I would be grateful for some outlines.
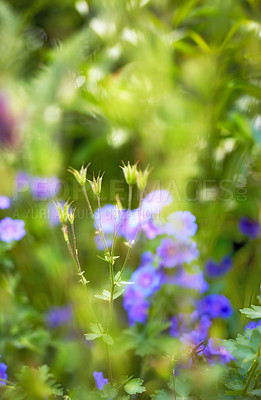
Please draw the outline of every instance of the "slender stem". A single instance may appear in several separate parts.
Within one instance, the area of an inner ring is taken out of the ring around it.
[[[172,370],[172,374],[173,390],[173,399],[176,400],[176,394],[175,379],[175,370],[173,366]]]
[[[8,380],[1,378],[0,379],[0,383],[2,381],[6,383],[8,383],[6,384],[10,387],[15,387],[15,384],[12,382]]]
[[[101,212],[100,196],[97,196],[98,207],[99,217],[99,226],[100,224],[99,229],[100,235],[105,247],[105,250],[108,254],[109,252],[109,251],[104,234],[102,227]]]
[[[252,379],[255,372],[257,368],[258,364],[259,363],[255,360],[254,360],[252,365],[251,368],[251,372],[246,383],[246,385],[243,391],[243,393],[244,395],[247,391]]]
[[[129,259],[133,246],[129,246],[131,247],[128,247],[128,251],[127,251],[126,255],[122,268],[121,268],[118,280],[118,282],[121,278],[125,269],[127,263]]]
[[[79,269],[80,273],[82,273],[82,269],[79,261],[77,245],[76,241],[76,237],[74,228],[74,224],[72,223],[71,222],[71,227],[73,239],[74,247],[75,258]]]
[[[99,221],[100,227],[98,226],[96,221],[94,215],[88,196],[85,186],[82,186],[82,190],[88,207],[90,212],[91,217],[93,221],[95,228],[99,234],[102,242],[103,247],[105,252],[109,253],[102,228],[101,219],[100,201],[100,197],[98,195],[97,197],[99,213]],[[113,268],[110,262],[110,284],[111,288],[110,293],[109,314],[109,319],[107,331],[109,333],[112,316],[113,306],[113,299],[114,283]],[[106,343],[106,355],[108,371],[110,381],[111,383],[113,378],[112,374],[112,371],[110,355],[109,347]]]
[[[110,269],[109,273],[110,285],[110,294],[109,307],[109,311],[108,324],[107,331],[109,334],[111,325],[113,313],[113,305],[114,287],[114,275],[113,266],[111,262],[109,265]]]
[[[129,185],[129,190],[128,205],[128,213],[131,209],[132,199],[133,188],[132,185]]]
[[[82,188],[83,193],[88,207],[90,212],[91,217],[93,221],[96,231],[98,232],[102,242],[103,247],[105,252],[108,252],[108,248],[106,244],[106,242],[104,242],[104,236],[99,227],[95,219],[93,211],[89,200],[87,192],[85,186],[81,186]]]
[[[143,191],[140,191],[139,198],[139,221],[138,230],[135,237],[133,244],[135,245],[138,239],[141,228],[141,212],[142,212],[141,208],[143,197]]]
[[[107,366],[109,378],[110,383],[112,384],[113,377],[112,374],[112,370],[110,354],[110,349],[108,344],[105,345],[106,349],[106,354]]]

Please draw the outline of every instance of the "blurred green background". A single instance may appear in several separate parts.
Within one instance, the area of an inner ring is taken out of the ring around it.
[[[84,216],[85,207],[81,193],[67,170],[69,165],[79,169],[83,163],[92,162],[89,171],[105,171],[102,199],[103,204],[114,202],[115,193],[119,193],[124,206],[127,201],[127,190],[120,168],[121,160],[153,166],[148,190],[163,188],[170,190],[174,199],[171,210],[189,210],[196,216],[199,227],[197,238],[201,254],[201,268],[209,257],[220,259],[227,254],[233,255],[234,268],[224,280],[218,281],[212,289],[227,294],[236,310],[254,302],[260,290],[260,240],[247,242],[238,232],[239,217],[260,218],[261,164],[260,74],[261,52],[261,2],[257,0],[105,0],[101,1],[45,0],[0,1],[0,94],[5,99],[7,110],[3,113],[10,141],[0,136],[0,194],[12,197],[15,192],[15,177],[20,170],[30,175],[44,177],[56,176],[64,183],[58,199],[65,200],[70,197],[83,212],[75,222],[81,259],[95,291],[107,284],[107,268],[96,256],[92,225]],[[12,376],[24,365],[48,364],[55,373],[57,380],[71,388],[81,385],[87,390],[94,369],[104,369],[103,348],[98,346],[93,349],[81,338],[91,318],[91,307],[103,318],[107,314],[103,305],[90,307],[89,300],[78,285],[59,227],[51,228],[42,210],[46,210],[46,203],[32,199],[27,190],[15,197],[10,215],[25,219],[27,236],[9,251],[1,247],[0,305],[1,315],[0,353],[4,355]],[[44,324],[44,314],[51,307],[71,303],[74,307],[73,327],[56,332],[49,331]],[[120,346],[114,355],[117,374],[139,372],[139,359],[124,353]],[[215,328],[222,335],[234,336],[245,324],[244,317],[235,316],[227,331],[222,325]],[[118,323],[114,333],[127,324],[125,312],[117,304]],[[133,271],[139,263],[141,244],[130,259],[129,271]],[[163,378],[167,366],[154,367],[156,376]],[[158,388],[152,375],[151,388]],[[1,218],[7,214],[1,211]]]

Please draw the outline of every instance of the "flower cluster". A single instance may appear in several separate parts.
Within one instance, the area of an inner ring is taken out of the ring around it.
[[[190,295],[191,291],[202,294],[208,291],[209,285],[205,278],[204,273],[194,264],[199,255],[196,243],[193,238],[197,230],[196,218],[188,211],[179,211],[169,215],[165,224],[155,221],[152,210],[154,205],[156,212],[160,212],[164,205],[168,205],[169,201],[147,203],[147,199],[153,199],[153,193],[146,197],[141,207],[140,230],[147,238],[154,239],[157,235],[161,241],[155,248],[155,254],[147,251],[143,254],[139,268],[133,273],[130,279],[133,284],[126,289],[124,297],[124,307],[127,312],[130,326],[136,323],[144,323],[148,318],[152,297],[160,289],[163,284],[175,286],[187,289],[189,302],[195,306],[194,310],[191,314],[181,312],[170,319],[170,335],[179,339],[184,345],[197,346],[204,342],[204,353],[210,362],[229,362],[231,358],[229,352],[216,342],[213,338],[209,338],[209,330],[215,318],[228,318],[232,313],[232,308],[230,302],[224,295],[216,294],[209,294],[196,302]],[[210,277],[219,276],[227,272],[233,266],[231,258],[227,256],[218,264],[211,260],[207,264],[206,270]],[[130,218],[124,221],[121,230],[130,241],[137,233],[137,223]],[[171,198],[164,193],[165,200]],[[139,210],[134,210],[132,214],[138,214]],[[147,213],[147,220],[144,216],[145,209]],[[182,304],[178,308],[182,311]],[[154,197],[158,200],[159,194]],[[193,262],[193,266],[188,267]]]

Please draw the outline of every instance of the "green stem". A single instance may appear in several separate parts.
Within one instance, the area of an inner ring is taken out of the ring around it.
[[[74,227],[74,225],[75,224],[71,223],[72,236],[73,236],[74,249],[75,257],[80,273],[82,273],[82,270],[79,260],[77,247],[76,238]]]
[[[101,215],[101,211],[100,196],[97,196],[98,209],[99,215],[99,223],[100,227],[99,228],[100,236],[104,244],[105,250],[108,254],[109,252],[109,251],[104,234],[102,227]]]
[[[128,213],[131,209],[132,199],[133,188],[132,185],[129,185],[129,189],[128,204]]]
[[[102,242],[103,247],[105,252],[108,252],[108,249],[106,244],[103,239],[103,236],[98,225],[97,224],[94,215],[90,202],[88,196],[85,186],[81,186],[82,188],[83,193],[92,219],[96,230],[99,234]]]
[[[123,274],[128,261],[133,247],[131,246],[129,247],[128,248],[128,249],[123,265],[120,271],[119,277],[118,280],[119,282]]]
[[[112,385],[112,383],[113,378],[112,373],[111,361],[110,354],[110,349],[108,344],[105,345],[106,349],[106,355],[107,365],[109,380],[109,381]]]
[[[251,372],[246,383],[246,385],[243,391],[243,394],[246,394],[247,391],[252,379],[255,372],[257,368],[258,364],[257,360],[254,360],[251,367]]]
[[[173,399],[176,400],[176,394],[175,379],[175,370],[173,367],[172,371],[172,375],[173,387]]]

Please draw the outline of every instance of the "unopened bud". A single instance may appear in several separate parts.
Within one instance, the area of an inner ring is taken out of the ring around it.
[[[94,175],[93,176],[93,180],[88,180],[89,183],[93,191],[93,192],[96,196],[100,196],[101,192],[102,183],[103,175],[104,175],[103,173],[101,177],[100,175],[100,171],[96,179]]]
[[[70,223],[73,224],[74,222],[75,213],[75,209],[71,210],[70,212],[68,212],[67,216]]]
[[[149,170],[148,165],[144,171],[139,170],[138,169],[136,174],[137,182],[137,186],[140,191],[144,191],[146,187],[149,174],[150,174],[151,170]]]
[[[58,212],[59,219],[62,224],[65,224],[68,218],[68,212],[70,208],[71,203],[69,204],[67,200],[62,207],[62,204],[58,202],[56,203],[54,203]]]
[[[137,167],[137,163],[133,165],[130,165],[129,161],[127,164],[127,165],[122,162],[123,164],[124,165],[119,167],[122,168],[126,182],[128,185],[132,185],[136,184],[137,178],[136,179]]]
[[[85,168],[83,164],[82,166],[80,170],[81,171],[78,171],[71,167],[68,168],[68,171],[72,173],[75,177],[78,183],[82,186],[84,186],[86,181],[86,177],[88,168],[90,164],[90,162]]]

